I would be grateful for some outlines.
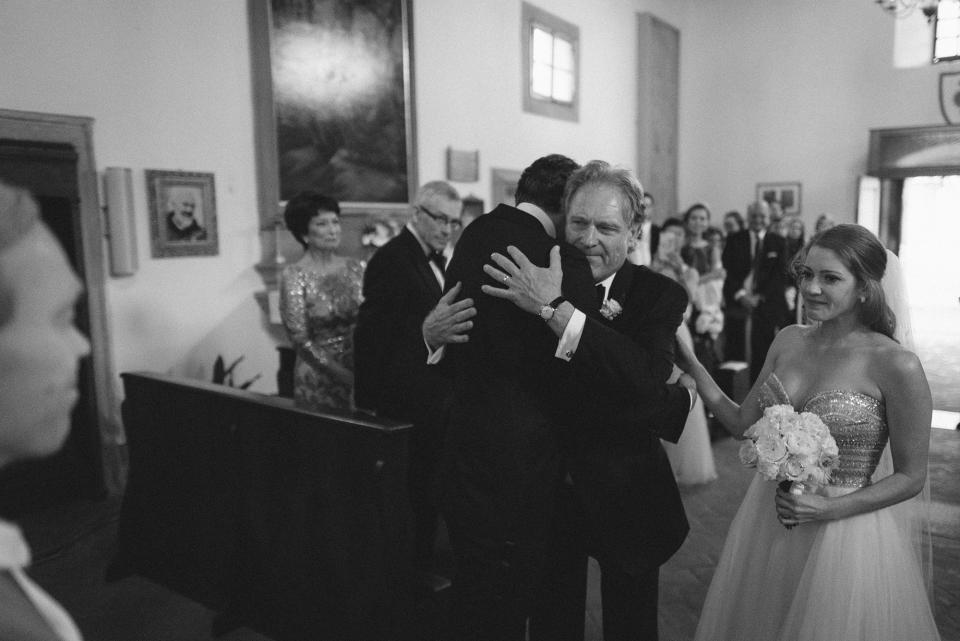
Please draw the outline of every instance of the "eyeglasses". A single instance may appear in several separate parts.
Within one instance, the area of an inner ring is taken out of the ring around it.
[[[432,212],[422,205],[418,205],[417,208],[418,209],[427,215],[436,222],[442,226],[446,226],[455,227],[460,225],[460,221],[449,217],[443,214],[437,214]]]

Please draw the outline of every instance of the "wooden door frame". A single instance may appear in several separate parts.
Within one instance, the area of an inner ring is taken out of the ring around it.
[[[114,376],[107,320],[105,296],[105,226],[102,220],[103,211],[100,202],[98,177],[93,148],[93,118],[0,109],[0,139],[72,144],[77,154],[77,180],[79,201],[77,209],[80,217],[80,240],[90,326],[91,360],[95,391],[94,396],[101,447],[102,472],[107,490],[111,493],[119,492],[122,486],[121,472],[116,457],[111,455],[123,440],[121,428],[114,415],[114,409],[118,407],[113,383]]]

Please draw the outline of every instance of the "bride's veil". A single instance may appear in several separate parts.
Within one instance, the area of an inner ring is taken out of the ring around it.
[[[894,511],[897,522],[901,524],[913,542],[917,561],[922,571],[928,595],[932,602],[932,549],[929,512],[930,502],[930,494],[929,483],[925,483],[922,491],[918,496],[889,508]],[[894,337],[906,349],[915,352],[915,345],[909,308],[909,303],[899,258],[887,249],[887,264],[885,273],[881,283],[887,304],[894,313],[896,320],[896,329]],[[889,443],[883,453],[879,464],[873,476],[874,481],[894,473]]]

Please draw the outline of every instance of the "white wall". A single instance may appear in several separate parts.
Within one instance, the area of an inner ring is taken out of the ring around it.
[[[420,181],[445,177],[445,148],[480,150],[480,182],[454,185],[464,194],[473,193],[490,205],[490,168],[522,169],[537,157],[550,153],[562,153],[582,162],[596,158],[633,168],[636,160],[635,135],[636,13],[649,10],[673,25],[682,14],[682,3],[665,0],[590,0],[533,0],[532,4],[580,27],[580,118],[577,124],[522,112],[521,84],[521,0],[489,0],[478,2],[442,0],[414,0],[414,27]]]
[[[832,212],[840,221],[854,221],[857,177],[866,171],[869,129],[944,124],[938,101],[939,73],[958,69],[956,64],[910,69],[893,69],[894,21],[869,0],[700,0],[689,3],[682,43],[681,66],[679,191],[681,207],[700,200],[710,203],[716,215],[735,208],[742,212],[754,197],[757,182],[801,181],[802,185],[802,214],[808,225],[822,212]]]
[[[276,355],[271,342],[259,327],[259,315],[252,295],[262,284],[252,267],[261,257],[257,230],[249,60],[245,4],[242,0],[135,2],[124,0],[10,0],[0,4],[0,108],[94,117],[94,150],[97,167],[122,166],[134,168],[136,231],[140,268],[133,278],[106,278],[107,313],[115,371],[150,370],[208,378],[217,352],[229,358],[247,354],[240,375],[262,371],[267,379],[260,389],[274,389]],[[143,173],[145,168],[211,172],[215,173],[220,252],[216,257],[151,259],[146,190]],[[246,319],[239,333],[234,318]]]

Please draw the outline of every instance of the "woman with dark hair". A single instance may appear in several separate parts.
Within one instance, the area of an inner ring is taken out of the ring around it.
[[[70,431],[71,413],[78,397],[77,386],[78,361],[89,354],[90,345],[74,324],[73,310],[83,287],[69,265],[64,250],[40,218],[36,203],[25,191],[0,183],[0,466],[51,455],[61,448]],[[7,641],[80,641],[81,634],[69,615],[25,573],[25,568],[30,562],[30,550],[16,525],[0,520],[0,639]]]
[[[756,475],[732,523],[701,614],[695,639],[788,640],[898,641],[904,639],[939,640],[929,601],[929,538],[924,536],[925,488],[932,397],[920,362],[910,348],[909,326],[907,309],[898,284],[896,260],[866,228],[844,223],[816,235],[799,254],[794,266],[811,326],[790,325],[776,336],[756,383],[741,406],[728,399],[688,349],[681,348],[681,360],[697,382],[699,393],[729,431],[739,438],[770,406],[785,405],[820,416],[838,445],[838,465],[824,484],[812,484],[796,495]]]
[[[301,259],[282,270],[280,285],[280,315],[297,355],[294,373],[294,400],[299,407],[322,411],[333,409],[352,409],[353,373],[353,331],[361,301],[363,266],[359,261],[341,256],[336,253],[341,241],[340,207],[336,200],[313,191],[304,191],[288,200],[284,213],[287,228],[305,250]]]
[[[706,415],[702,401],[698,398],[688,415],[681,437],[677,443],[662,441],[674,475],[679,485],[688,486],[709,483],[717,478]],[[686,264],[679,255],[685,235],[683,222],[676,218],[668,218],[662,225],[650,268],[655,271],[668,277],[683,285],[692,301],[698,288],[699,275],[696,269]],[[694,309],[691,302],[684,313],[684,321],[677,329],[677,342],[696,350],[689,323]]]
[[[723,229],[726,236],[728,236],[746,229],[745,221],[742,215],[736,210],[731,210],[724,215],[723,222]]]

